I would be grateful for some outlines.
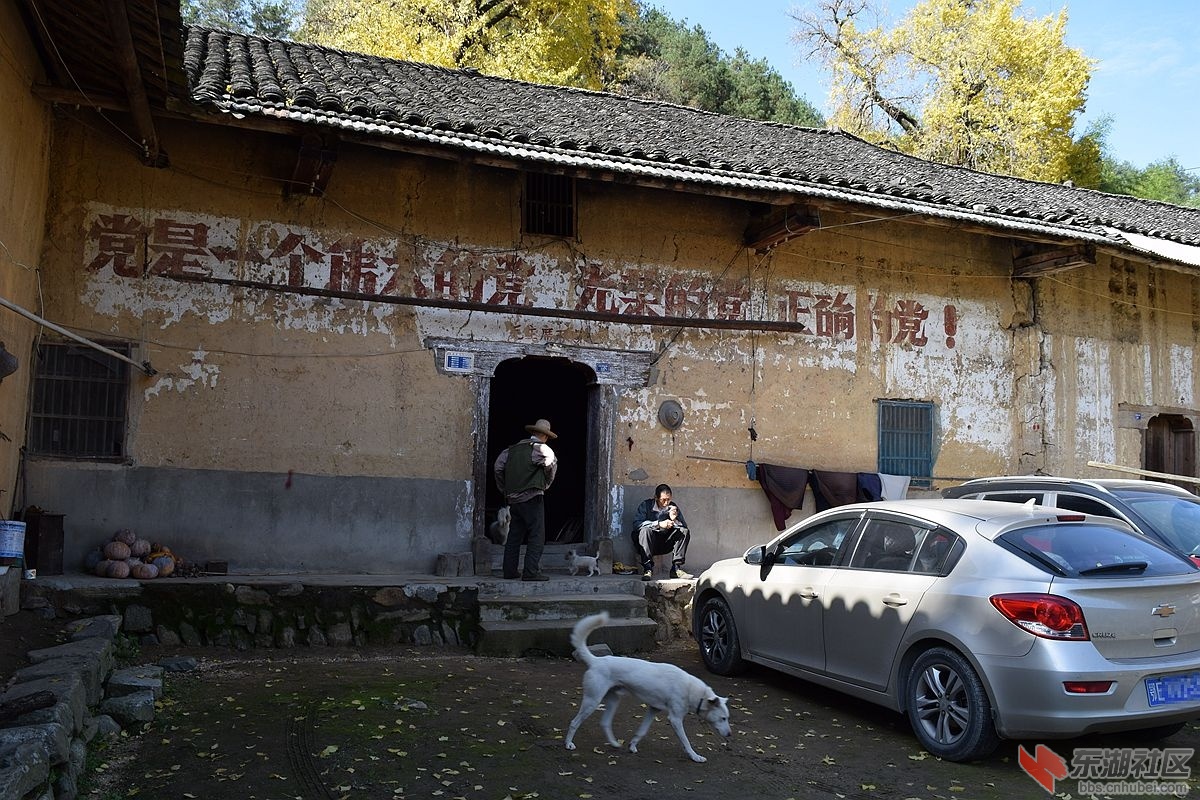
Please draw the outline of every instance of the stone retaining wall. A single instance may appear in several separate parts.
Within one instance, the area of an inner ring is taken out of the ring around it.
[[[114,644],[122,619],[117,615],[76,620],[66,625],[68,643],[28,653],[30,665],[18,671],[0,696],[0,709],[37,706],[0,724],[0,798],[47,800],[72,800],[78,795],[78,781],[83,771],[88,748],[100,736],[117,735],[123,728],[141,725],[154,719],[155,701],[162,695],[162,666],[114,669]]]

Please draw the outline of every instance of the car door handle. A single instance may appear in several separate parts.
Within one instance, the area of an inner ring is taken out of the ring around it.
[[[908,599],[896,593],[891,593],[883,598],[883,603],[892,607],[898,607],[908,604]]]
[[[806,587],[797,592],[798,596],[804,599],[812,600],[819,598],[819,593],[811,587]]]

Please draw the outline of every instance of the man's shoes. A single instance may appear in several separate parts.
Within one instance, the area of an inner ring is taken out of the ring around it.
[[[642,581],[648,581],[653,579],[653,574],[651,570],[647,570],[642,573]]]
[[[693,575],[683,570],[682,568],[673,566],[670,571],[669,576],[672,579],[680,579],[689,580],[693,578]]]
[[[509,574],[503,574],[504,579],[514,580],[520,577],[519,573]]]
[[[542,573],[538,573],[533,575],[523,575],[521,578],[522,581],[548,581],[550,577]]]

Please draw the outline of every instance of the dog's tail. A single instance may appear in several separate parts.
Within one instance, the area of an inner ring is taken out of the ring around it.
[[[585,664],[589,664],[597,658],[587,646],[587,639],[591,632],[607,624],[610,618],[607,610],[580,619],[573,628],[570,640],[576,657]]]

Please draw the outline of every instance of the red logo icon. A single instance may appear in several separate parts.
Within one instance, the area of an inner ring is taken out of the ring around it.
[[[1069,772],[1067,762],[1053,750],[1043,744],[1038,744],[1035,749],[1035,755],[1031,755],[1023,746],[1019,746],[1018,753],[1018,762],[1022,770],[1042,786],[1047,793],[1054,794],[1055,781],[1066,778]]]

